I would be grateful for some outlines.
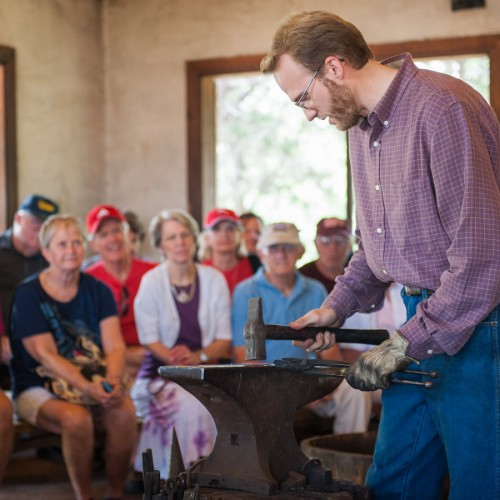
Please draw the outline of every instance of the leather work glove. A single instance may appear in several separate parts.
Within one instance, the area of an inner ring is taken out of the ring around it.
[[[391,374],[406,367],[413,362],[419,362],[405,354],[410,343],[396,330],[390,338],[379,345],[361,354],[359,358],[346,370],[345,377],[347,381],[353,388],[365,391],[373,391],[380,388],[385,389],[389,387],[391,378]]]

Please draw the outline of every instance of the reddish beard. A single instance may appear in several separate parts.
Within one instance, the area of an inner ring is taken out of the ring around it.
[[[358,124],[360,117],[360,113],[350,89],[339,85],[325,78],[324,83],[328,90],[330,95],[330,105],[328,115],[332,120],[337,128],[341,131],[345,131],[353,127]]]

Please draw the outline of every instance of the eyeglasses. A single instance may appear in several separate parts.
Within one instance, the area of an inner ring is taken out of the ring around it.
[[[323,245],[327,245],[333,243],[338,246],[342,245],[346,245],[349,241],[349,239],[342,236],[317,236],[317,241]]]
[[[126,316],[128,314],[129,308],[129,297],[130,295],[128,290],[126,287],[122,287],[121,291],[120,304],[120,317]]]
[[[304,109],[308,109],[306,105],[305,104],[306,99],[305,98],[308,91],[320,70],[321,66],[315,71],[315,72],[313,76],[298,100],[293,103],[300,108]]]
[[[282,252],[287,253],[291,253],[295,251],[298,247],[298,245],[290,244],[276,244],[267,247],[263,249],[264,254],[269,254],[274,255]]]

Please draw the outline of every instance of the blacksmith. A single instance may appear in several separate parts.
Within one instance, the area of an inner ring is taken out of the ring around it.
[[[364,353],[349,369],[348,382],[362,391],[383,388],[383,411],[373,463],[365,480],[375,499],[440,499],[445,475],[450,472],[450,499],[500,498],[500,347],[498,325],[500,290],[500,126],[493,110],[477,92],[459,79],[417,68],[408,53],[378,63],[357,28],[333,14],[319,11],[294,14],[283,20],[274,37],[271,51],[261,62],[262,71],[273,74],[279,86],[304,113],[308,120],[328,118],[329,123],[349,132],[349,149],[356,203],[360,247],[324,304],[291,324],[297,329],[308,325],[340,325],[355,311],[369,312],[380,309],[386,289],[393,280],[406,286],[404,297],[409,320],[384,343]],[[390,384],[391,373],[408,366],[420,370],[437,370],[440,376],[431,390]],[[335,340],[321,333],[316,340],[302,343],[312,351],[329,345]]]

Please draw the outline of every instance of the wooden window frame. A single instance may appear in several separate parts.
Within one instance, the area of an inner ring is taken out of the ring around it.
[[[1,212],[4,214],[4,220],[0,221],[7,227],[11,225],[14,214],[18,207],[17,184],[17,150],[16,127],[16,108],[15,85],[15,49],[4,46],[0,46],[0,63],[3,67],[4,78],[3,93],[3,105],[4,141],[5,148],[2,163],[4,179],[5,195]]]
[[[203,185],[203,156],[202,82],[203,78],[209,76],[232,74],[259,71],[260,62],[264,54],[224,58],[220,58],[190,61],[186,62],[187,82],[187,133],[188,155],[188,203],[190,212],[198,221],[202,221],[204,192]],[[500,120],[500,35],[484,36],[428,40],[422,41],[410,41],[370,46],[377,60],[381,60],[403,52],[410,52],[414,58],[442,57],[463,55],[484,54],[488,55],[490,60],[490,103]]]

